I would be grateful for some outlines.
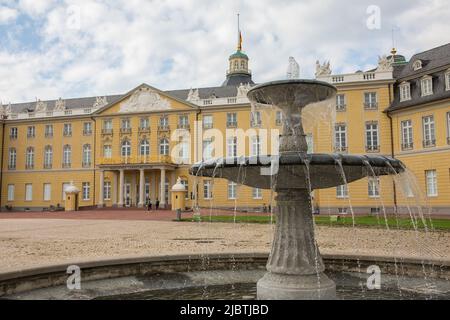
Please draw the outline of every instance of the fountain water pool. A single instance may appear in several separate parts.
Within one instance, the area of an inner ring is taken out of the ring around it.
[[[190,171],[191,175],[209,177],[220,177],[255,188],[268,189],[274,188],[277,193],[277,219],[275,233],[271,251],[267,264],[267,273],[257,283],[257,299],[281,299],[285,300],[326,299],[336,299],[336,287],[334,282],[324,274],[325,268],[315,239],[313,213],[311,202],[311,190],[327,188],[342,185],[342,177],[349,183],[374,174],[378,176],[402,173],[404,167],[400,161],[391,158],[379,156],[359,156],[328,154],[307,154],[308,148],[302,122],[302,110],[309,105],[333,98],[336,94],[336,88],[328,83],[311,80],[289,80],[272,82],[256,86],[248,92],[248,97],[253,104],[277,107],[283,112],[283,130],[280,140],[279,155],[263,157],[235,158],[218,159],[194,165]],[[271,175],[261,175],[263,167],[270,167],[278,183],[274,186],[270,185],[273,180]],[[240,171],[243,167],[247,169],[245,175],[241,175]]]

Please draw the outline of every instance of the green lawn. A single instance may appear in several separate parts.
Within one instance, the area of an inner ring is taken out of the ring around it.
[[[269,216],[250,216],[235,216],[237,217],[229,216],[205,216],[201,217],[201,222],[212,222],[233,223],[234,221],[237,223],[251,223],[266,224],[270,223],[271,219]],[[386,228],[386,221],[383,216],[375,217],[377,216],[359,216],[355,218],[355,225],[359,227],[375,227]],[[317,225],[340,226],[353,226],[352,216],[340,217],[339,221],[334,221],[328,216],[314,216]],[[396,229],[396,228],[405,229],[413,229],[413,224],[410,218],[400,218],[388,217],[387,222],[389,228]],[[450,230],[450,219],[432,219],[432,223],[435,230]],[[417,225],[419,229],[424,229],[423,221],[418,221]],[[428,218],[426,222],[428,229],[431,230],[431,225]],[[191,219],[182,219],[182,221],[187,221],[191,222],[199,220]],[[273,218],[273,223],[275,223],[275,215]]]

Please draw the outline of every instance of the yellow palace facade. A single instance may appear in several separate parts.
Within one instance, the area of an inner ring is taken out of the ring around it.
[[[161,207],[171,208],[171,189],[179,176],[187,188],[186,207],[195,206],[260,210],[271,203],[271,191],[248,188],[223,180],[192,177],[188,172],[192,163],[220,156],[274,154],[282,121],[282,114],[275,110],[253,110],[245,95],[253,84],[248,56],[239,49],[230,57],[226,80],[218,87],[165,91],[143,84],[121,95],[32,102],[1,106],[1,210],[42,210],[65,205],[65,188],[73,183],[80,191],[78,202],[79,208],[106,207],[143,207],[150,199],[154,205],[158,199]],[[379,154],[398,157],[416,174],[418,185],[437,213],[447,213],[450,205],[450,109],[449,44],[415,56],[408,62],[399,54],[381,58],[375,70],[339,75],[332,74],[329,64],[317,64],[316,79],[334,84],[339,89],[332,116],[335,122],[319,121],[307,131],[310,152],[323,153]],[[323,214],[347,213],[351,204],[356,214],[379,213],[382,206],[390,212],[404,208],[408,195],[402,197],[391,178],[371,178],[348,185],[314,192],[314,207]],[[418,69],[416,60],[422,61],[422,67]],[[405,90],[409,83],[410,94]]]

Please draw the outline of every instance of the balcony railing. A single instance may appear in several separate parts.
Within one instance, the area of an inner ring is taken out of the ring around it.
[[[336,111],[339,112],[345,112],[346,110],[346,105],[344,104],[342,105],[336,105]]]
[[[91,136],[92,134],[92,130],[83,130],[83,135],[86,136]]]
[[[102,130],[102,135],[113,135],[113,129],[105,128],[103,129]]]
[[[379,153],[380,151],[380,146],[366,146],[366,152],[373,153]]]
[[[26,164],[25,167],[26,170],[30,170],[34,169],[34,164]]]
[[[45,163],[43,167],[45,168],[43,169],[52,169],[52,164],[50,163]]]
[[[414,148],[414,144],[412,142],[410,143],[405,143],[401,145],[402,150],[412,150]]]
[[[237,122],[233,122],[235,121],[231,122],[227,122],[227,127],[230,128],[237,128]]]
[[[130,134],[132,133],[132,129],[130,128],[121,128],[120,130],[120,134]]]
[[[171,131],[170,130],[170,126],[168,125],[159,125],[158,127],[158,131],[163,132]]]
[[[262,121],[258,120],[260,121],[251,121],[250,123],[251,127],[261,127],[262,123]]]
[[[91,162],[82,162],[82,166],[83,168],[87,168],[91,167]]]
[[[63,163],[62,166],[64,168],[71,168],[71,163]]]
[[[8,170],[16,170],[16,165],[8,165]]]
[[[436,140],[424,140],[423,143],[423,147],[426,148],[435,147],[436,145]]]
[[[203,123],[203,129],[212,129],[213,128],[213,124],[211,123]]]
[[[70,131],[64,131],[63,134],[64,137],[71,137],[72,136],[72,132]]]
[[[334,151],[339,153],[340,152],[346,152],[348,151],[348,147],[346,146],[335,146]]]
[[[378,103],[376,102],[373,102],[369,103],[364,103],[364,109],[367,110],[377,110],[378,108]]]
[[[143,155],[141,156],[130,156],[107,158],[99,158],[99,165],[111,165],[134,164],[148,164],[157,163],[172,164],[173,162],[171,156],[165,155],[151,155],[147,156]]]
[[[45,134],[45,138],[53,138],[53,133],[49,132],[46,132]]]
[[[148,127],[139,127],[138,132],[141,133],[150,133],[150,128]]]
[[[182,123],[178,124],[177,128],[180,129],[188,130],[190,129],[190,125],[185,123]]]

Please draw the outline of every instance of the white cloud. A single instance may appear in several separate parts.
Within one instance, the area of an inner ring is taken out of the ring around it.
[[[14,9],[4,6],[0,6],[0,25],[9,23],[17,18],[18,14],[18,11]]]
[[[5,5],[26,15],[36,23],[36,32],[41,37],[37,47],[18,49],[15,43],[14,50],[7,46],[0,47],[0,90],[4,101],[34,100],[36,96],[44,99],[125,92],[143,82],[165,89],[185,88],[220,85],[225,77],[228,57],[236,48],[236,13],[240,11],[245,51],[250,56],[254,80],[261,82],[285,77],[288,56],[294,56],[300,64],[302,77],[313,77],[315,59],[330,60],[335,72],[350,72],[375,66],[378,56],[389,52],[391,45],[391,27],[398,26],[397,39],[400,52],[408,55],[448,42],[444,35],[450,33],[450,26],[447,21],[450,14],[446,0],[376,0],[348,0],[344,1],[280,0],[238,1],[180,0],[158,1],[136,0],[90,1],[86,0],[40,1],[22,0],[17,3],[10,1]],[[381,30],[368,30],[366,26],[366,8],[373,4],[380,6],[382,19]],[[73,28],[73,19],[78,19],[80,29]],[[74,15],[73,6],[78,9],[79,17]]]

